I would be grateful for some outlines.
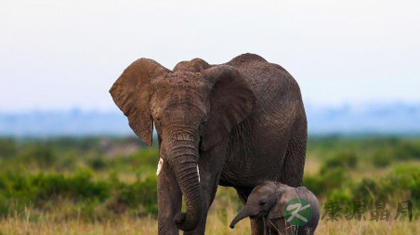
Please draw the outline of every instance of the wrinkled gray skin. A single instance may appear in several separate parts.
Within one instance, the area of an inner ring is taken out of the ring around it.
[[[301,235],[314,234],[318,224],[320,215],[319,209],[320,209],[318,200],[314,194],[305,187],[294,188],[280,183],[275,183],[270,181],[256,187],[249,196],[247,201],[243,209],[232,221],[230,227],[234,228],[235,224],[246,217],[257,218],[264,218],[266,226],[266,234],[272,235],[273,234],[286,234],[290,235],[297,234]],[[312,211],[312,215],[309,221],[304,226],[293,226],[287,223],[284,218],[283,211],[285,204],[293,198],[300,198],[306,200],[311,205]]]
[[[211,65],[201,59],[179,62],[171,72],[153,60],[143,58],[135,61],[127,68],[114,84],[110,91],[114,101],[128,118],[130,127],[149,147],[152,143],[153,122],[155,124],[159,142],[160,158],[164,159],[158,178],[158,226],[159,234],[178,234],[178,229],[189,231],[183,234],[204,234],[207,212],[214,198],[218,185],[235,187],[242,201],[246,202],[248,195],[255,186],[267,180],[279,181],[294,186],[300,186],[302,181],[307,138],[307,121],[298,84],[288,72],[280,66],[268,62],[260,56],[252,54],[243,54],[225,64]],[[259,234],[263,229],[262,220],[256,219],[251,221],[253,234]],[[186,212],[180,213],[182,198],[186,201]]]

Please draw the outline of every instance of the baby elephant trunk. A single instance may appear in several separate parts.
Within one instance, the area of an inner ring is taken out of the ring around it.
[[[237,223],[241,220],[245,218],[250,216],[254,216],[256,213],[250,207],[246,206],[232,221],[229,227],[233,229],[236,224]]]

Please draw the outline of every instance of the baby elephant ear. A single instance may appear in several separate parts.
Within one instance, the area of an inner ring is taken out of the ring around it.
[[[284,209],[284,207],[287,202],[285,199],[287,196],[287,190],[283,186],[279,186],[276,193],[277,194],[276,201],[270,210],[267,216],[268,219],[278,219],[284,217],[283,211]]]
[[[151,78],[152,79],[169,72],[168,70],[158,63],[150,59],[142,58],[135,61],[129,66],[124,71],[114,84],[110,90],[111,96],[116,104],[127,117],[129,122],[129,125],[136,135],[146,144],[150,146],[152,145],[152,137],[153,125],[149,102]]]
[[[273,206],[267,216],[268,219],[278,219],[283,217],[283,211],[285,203],[281,203],[281,200],[278,200]]]

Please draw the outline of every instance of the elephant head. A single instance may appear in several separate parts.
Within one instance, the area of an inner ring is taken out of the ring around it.
[[[199,179],[197,164],[200,152],[209,150],[228,136],[232,128],[249,116],[252,110],[255,98],[241,74],[233,67],[226,65],[211,66],[201,59],[197,59],[187,62],[181,62],[171,71],[151,59],[141,58],[128,66],[112,87],[110,91],[114,101],[127,117],[131,128],[140,139],[147,145],[152,145],[153,122],[159,138],[160,158],[167,162],[173,171],[186,203],[186,213],[179,212],[174,219],[178,228],[185,231],[194,229],[197,225],[201,216],[203,199]]]
[[[316,228],[319,220],[319,203],[315,195],[306,188],[304,187],[293,188],[281,183],[267,182],[255,187],[249,196],[247,201],[243,209],[231,222],[230,227],[234,228],[235,224],[246,217],[264,217],[271,221],[276,221],[275,224],[267,224],[267,226],[279,231],[282,234],[312,234]],[[310,203],[312,210],[312,217],[305,226],[301,226],[297,228],[286,223],[283,212],[284,207],[288,201],[295,198],[302,198]]]

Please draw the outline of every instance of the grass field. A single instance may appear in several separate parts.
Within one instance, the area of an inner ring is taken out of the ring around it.
[[[0,139],[0,234],[156,234],[157,230],[156,180],[155,169],[158,160],[156,147],[145,148],[134,138],[88,138],[82,139],[59,138],[46,140],[28,140]],[[387,137],[369,138],[352,138],[327,137],[323,138],[312,138],[309,142],[304,184],[318,196],[322,205],[331,200],[343,207],[351,207],[353,201],[365,200],[367,207],[365,214],[366,220],[359,221],[355,219],[348,220],[344,218],[345,213],[339,213],[338,221],[327,221],[327,217],[320,221],[317,234],[420,234],[420,139]],[[242,221],[232,231],[228,226],[231,220],[242,207],[233,189],[220,187],[210,212],[207,224],[207,234],[250,234],[250,227],[247,221]],[[370,211],[374,210],[374,203],[381,199],[386,200],[386,207],[391,213],[390,221],[370,221]],[[405,212],[398,220],[392,220],[396,213],[398,203],[409,199],[413,204],[413,221],[409,222]]]
[[[148,216],[140,218],[124,215],[117,219],[100,221],[88,222],[75,219],[67,220],[56,220],[45,215],[41,216],[37,221],[32,221],[30,211],[26,211],[25,217],[13,216],[0,222],[0,226],[3,234],[40,234],[51,235],[55,234],[70,235],[82,234],[93,235],[120,235],[157,234],[157,221],[152,217]],[[316,234],[334,234],[338,235],[359,234],[376,234],[380,235],[385,234],[405,235],[406,234],[419,234],[419,228],[420,224],[417,220],[412,222],[404,221],[376,222],[362,221],[340,219],[338,222],[325,222],[324,220],[320,222]],[[231,207],[224,210],[219,208],[218,211],[212,210],[209,216],[206,234],[213,234],[217,235],[232,234],[241,235],[250,234],[250,227],[248,222],[244,221],[240,223],[232,231],[228,226],[231,220],[235,216],[235,212]],[[227,215],[219,215],[225,213]]]

